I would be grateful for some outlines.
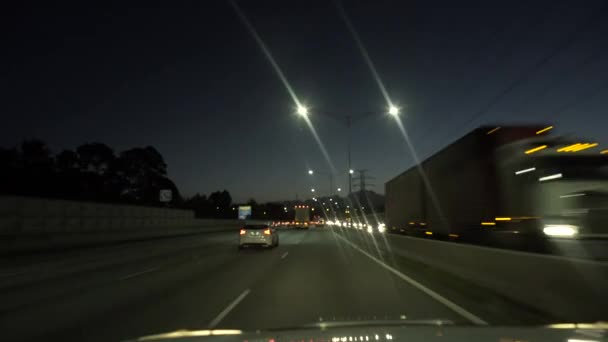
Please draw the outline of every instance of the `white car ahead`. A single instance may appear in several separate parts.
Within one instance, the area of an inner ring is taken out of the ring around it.
[[[275,247],[279,245],[279,238],[278,233],[275,228],[265,224],[254,224],[250,225],[246,225],[240,229],[239,236],[239,242],[238,249],[242,249],[246,247],[253,246],[271,247]]]

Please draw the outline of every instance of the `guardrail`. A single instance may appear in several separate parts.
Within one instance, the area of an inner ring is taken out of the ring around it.
[[[378,233],[370,234],[364,231],[334,229],[353,242],[365,247],[365,239],[376,238],[378,242],[386,241],[388,245],[385,251],[389,250],[395,255],[424,264],[488,289],[514,301],[569,322],[591,322],[607,320],[608,314],[604,303],[608,303],[608,292],[605,287],[608,282],[608,262],[587,260],[477,246],[404,236],[388,234],[380,238]]]

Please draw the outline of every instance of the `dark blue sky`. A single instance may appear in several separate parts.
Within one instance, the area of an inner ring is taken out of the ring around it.
[[[0,146],[13,146],[25,138],[42,138],[56,151],[99,140],[120,151],[135,146],[153,145],[165,156],[171,177],[185,195],[227,188],[237,201],[253,197],[260,201],[308,196],[310,187],[326,189],[327,179],[307,176],[306,169],[328,170],[327,164],[304,122],[293,113],[294,103],[266,59],[227,1],[195,1],[127,8],[123,3],[100,2],[96,7],[51,6],[7,8],[2,15],[1,109],[3,118]],[[608,18],[605,1],[344,1],[344,5],[393,100],[404,107],[402,118],[422,159],[478,125],[547,122],[556,125],[556,133],[574,134],[608,145],[606,106],[608,71]],[[383,193],[383,183],[414,163],[393,120],[382,114],[387,104],[332,1],[240,1],[240,5],[266,43],[300,99],[311,107],[311,118],[337,170],[346,170],[346,129],[333,120],[313,113],[318,108],[339,116],[376,110],[379,114],[353,126],[353,167],[368,169],[375,178],[376,190]],[[346,176],[339,178],[337,184],[346,189]]]

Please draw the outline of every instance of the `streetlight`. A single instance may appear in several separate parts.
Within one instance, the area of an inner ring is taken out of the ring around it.
[[[341,188],[337,188],[337,191],[340,192],[341,190]]]
[[[307,116],[308,112],[308,110],[305,106],[299,105],[297,109],[297,113],[302,116]]]
[[[350,175],[354,174],[354,170],[350,169],[349,172],[349,174],[352,174]]]
[[[313,192],[314,194],[315,191],[314,187],[313,189],[312,187],[311,192]]]
[[[330,171],[330,173],[326,173],[316,172],[318,174],[321,175],[330,177],[329,178],[329,194],[330,196],[333,195],[333,190],[334,184],[333,175]],[[308,172],[309,175],[313,175],[316,173],[312,169],[309,169]]]
[[[393,116],[398,116],[400,112],[400,109],[397,107],[393,105],[390,105],[389,110],[388,108],[388,113]]]
[[[347,167],[350,171],[351,165],[351,128],[353,124],[361,120],[369,117],[375,115],[379,114],[379,112],[373,111],[364,112],[354,116],[349,114],[344,115],[324,111],[314,110],[317,112],[330,118],[335,120],[347,128],[347,160],[348,164]],[[297,112],[300,116],[306,117],[309,113],[308,108],[302,105],[298,105]],[[352,193],[352,174],[355,173],[351,170],[348,175],[348,194]],[[389,109],[389,113],[396,116],[399,112],[399,108],[392,106]]]

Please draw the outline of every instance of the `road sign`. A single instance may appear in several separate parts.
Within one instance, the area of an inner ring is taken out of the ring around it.
[[[245,220],[250,218],[252,213],[252,209],[251,206],[239,206],[238,211],[238,219]]]
[[[164,190],[160,190],[159,197],[160,202],[171,202],[172,198],[172,190],[168,189],[162,189]]]

